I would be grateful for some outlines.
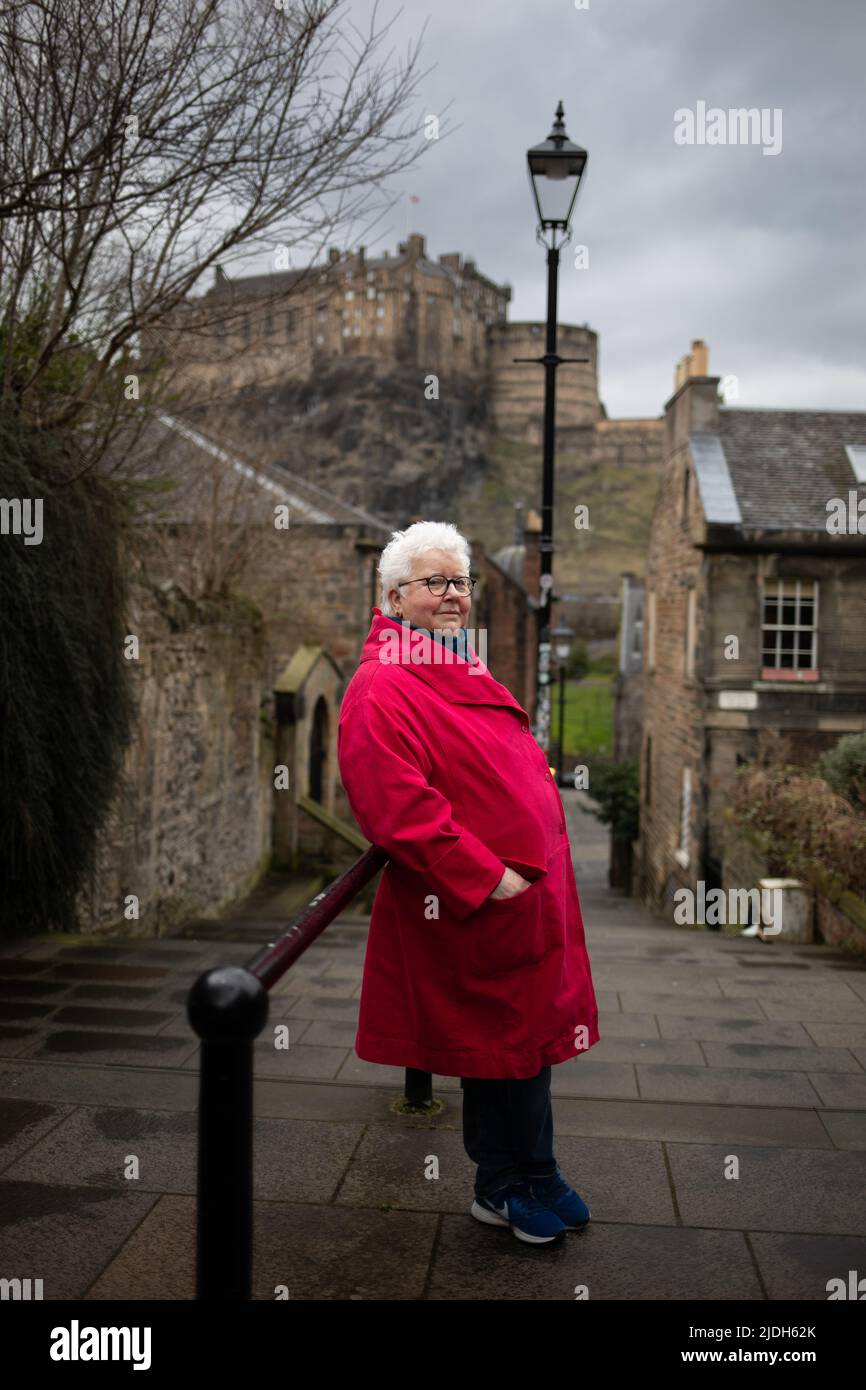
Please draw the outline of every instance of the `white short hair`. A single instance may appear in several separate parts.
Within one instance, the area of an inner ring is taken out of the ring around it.
[[[431,521],[419,521],[409,526],[406,530],[393,532],[391,540],[382,551],[378,566],[381,589],[381,607],[383,614],[391,616],[395,614],[388,597],[389,590],[397,587],[400,582],[406,579],[414,560],[425,552],[436,549],[446,551],[454,556],[462,573],[470,574],[470,546],[465,537],[450,523]]]

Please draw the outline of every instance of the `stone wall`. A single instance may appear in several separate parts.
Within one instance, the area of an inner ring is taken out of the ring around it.
[[[252,886],[269,854],[273,759],[268,712],[262,713],[263,691],[267,691],[264,640],[243,611],[207,612],[175,595],[159,603],[144,590],[138,591],[129,630],[140,639],[139,660],[130,662],[130,676],[136,693],[137,715],[113,809],[99,841],[96,870],[79,903],[80,929],[94,933],[119,928],[131,935],[160,936],[185,916],[215,911]],[[137,919],[124,904],[129,894],[139,899]]]

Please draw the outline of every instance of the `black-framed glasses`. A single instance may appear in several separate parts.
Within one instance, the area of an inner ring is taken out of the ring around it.
[[[426,583],[429,590],[434,596],[441,596],[447,593],[448,587],[453,584],[456,593],[461,596],[470,595],[477,581],[472,576],[460,576],[449,578],[443,575],[434,575],[432,576],[400,582],[397,587],[401,587],[408,584],[422,582]]]

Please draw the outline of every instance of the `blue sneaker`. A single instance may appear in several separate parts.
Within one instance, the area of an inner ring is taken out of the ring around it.
[[[530,1185],[533,1196],[561,1220],[565,1229],[572,1230],[582,1230],[589,1222],[591,1213],[588,1207],[576,1191],[566,1182],[558,1168],[555,1174],[546,1178],[532,1179]]]
[[[533,1196],[526,1183],[509,1187],[490,1197],[476,1197],[470,1210],[471,1214],[479,1220],[487,1224],[510,1227],[515,1237],[525,1242],[535,1244],[547,1243],[554,1240],[564,1232],[566,1227],[561,1219]]]

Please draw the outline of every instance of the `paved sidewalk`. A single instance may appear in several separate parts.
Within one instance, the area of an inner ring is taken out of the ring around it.
[[[553,1068],[557,1160],[593,1210],[591,1227],[551,1247],[533,1248],[468,1216],[474,1169],[462,1147],[459,1080],[434,1079],[444,1110],[434,1118],[404,1117],[391,1108],[401,1095],[402,1071],[361,1062],[353,1050],[365,936],[365,923],[347,912],[333,924],[272,995],[270,1023],[288,1022],[291,1046],[277,1053],[266,1038],[257,1045],[255,1298],[271,1299],[279,1285],[294,1299],[568,1299],[584,1284],[592,1299],[826,1299],[827,1279],[866,1269],[866,967],[829,947],[768,943],[667,924],[606,887],[607,835],[570,790],[564,793],[600,1011],[601,1041],[588,1055]],[[193,1295],[194,1205],[198,1044],[185,1019],[186,990],[201,971],[216,963],[243,963],[279,921],[261,901],[237,921],[237,940],[207,940],[199,923],[196,938],[75,945],[58,936],[13,943],[0,952],[0,1277],[43,1278],[45,1298],[185,1299]],[[425,1178],[431,1154],[438,1158],[439,1179]]]

